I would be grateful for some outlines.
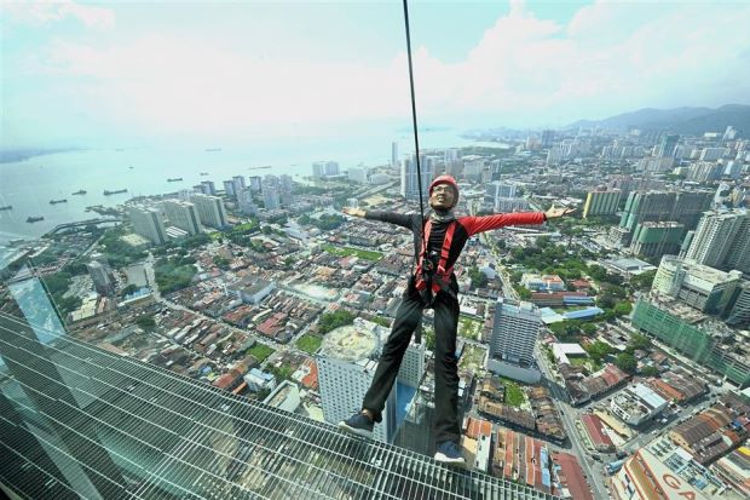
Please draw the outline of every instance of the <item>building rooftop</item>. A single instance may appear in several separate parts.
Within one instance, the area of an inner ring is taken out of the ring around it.
[[[377,334],[371,331],[366,330],[353,325],[347,325],[336,329],[328,333],[325,337],[318,355],[345,361],[354,362],[371,358],[379,348],[380,342]]]

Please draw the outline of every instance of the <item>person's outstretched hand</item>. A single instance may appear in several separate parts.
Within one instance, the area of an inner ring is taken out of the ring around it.
[[[358,217],[363,217],[365,216],[365,212],[363,209],[346,207],[341,210],[345,213],[345,214]]]
[[[554,203],[545,213],[547,219],[559,218],[570,214],[576,211],[576,208],[556,207],[555,208]]]

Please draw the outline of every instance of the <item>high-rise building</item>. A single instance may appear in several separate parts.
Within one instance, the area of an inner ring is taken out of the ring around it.
[[[252,192],[260,192],[262,188],[262,178],[259,176],[252,176],[248,179],[250,180],[250,188]]]
[[[679,252],[682,239],[685,234],[685,229],[684,225],[673,221],[659,222],[648,221],[638,224],[633,232],[630,249],[633,254],[645,257],[654,257],[659,258],[663,255],[668,254],[676,254]]]
[[[500,297],[497,302],[495,310],[493,329],[490,345],[487,368],[497,374],[529,383],[538,381],[541,376],[535,366],[533,354],[537,336],[542,324],[540,311],[533,304],[525,302],[518,302]]]
[[[360,408],[365,395],[370,386],[378,364],[378,354],[382,348],[379,334],[371,329],[356,324],[352,326],[345,326],[328,333],[317,356],[319,392],[321,397],[324,419],[330,423],[335,423],[348,417]],[[395,382],[382,412],[382,422],[374,424],[373,439],[384,442],[392,442],[396,432],[396,385]]]
[[[660,158],[667,158],[674,157],[675,149],[679,140],[679,135],[667,134],[662,136],[659,146],[656,151],[656,156]]]
[[[161,204],[171,224],[185,231],[191,235],[199,234],[202,230],[199,216],[193,203],[176,200],[166,200]]]
[[[399,159],[398,142],[394,141],[392,142],[391,155],[391,165],[396,167],[399,163]]]
[[[693,229],[697,223],[701,213],[709,208],[714,194],[710,191],[643,191],[639,190],[629,193],[620,222],[620,227],[631,233],[626,244],[630,244],[630,238],[637,225],[646,221],[675,221],[684,225],[687,230]]]
[[[237,197],[239,210],[240,209],[243,214],[253,216],[257,214],[258,207],[255,204],[253,198],[251,189],[245,189],[239,193]]]
[[[411,157],[403,160],[401,168],[400,188],[401,196],[409,200],[418,200],[420,195],[416,157],[413,154]],[[434,162],[432,157],[424,155],[420,155],[420,166],[422,186],[422,198],[426,201],[428,194],[428,188],[434,176]]]
[[[264,206],[266,210],[274,210],[280,208],[280,196],[279,181],[277,177],[268,174],[263,180],[262,185],[262,191],[264,202]]]
[[[707,314],[723,315],[728,309],[741,283],[742,273],[738,271],[725,272],[688,260],[681,259],[673,255],[665,255],[662,259],[652,285],[652,290],[661,294],[673,297]]]
[[[590,216],[613,215],[617,212],[622,195],[622,191],[618,189],[599,191],[601,190],[590,191],[587,196],[584,206],[583,215],[583,219]]]
[[[494,181],[486,185],[485,190],[485,202],[493,204],[497,198],[515,198],[517,195],[517,190],[518,186],[516,184],[512,183],[498,181]]]
[[[115,281],[111,271],[107,265],[98,261],[93,261],[86,265],[97,292],[102,295],[110,295],[114,293],[115,285]]]
[[[146,238],[156,245],[161,245],[168,241],[161,214],[157,209],[140,206],[134,206],[129,208],[129,216],[133,225],[134,230],[137,234]]]
[[[459,494],[468,498],[496,497],[524,500],[556,498],[527,486],[492,477],[451,470],[426,457],[394,446],[351,437],[326,424],[234,395],[188,376],[86,344],[65,333],[59,324],[40,320],[40,314],[54,319],[54,311],[37,280],[33,287],[20,282],[13,292],[16,302],[31,302],[11,309],[7,300],[0,314],[0,365],[4,373],[0,387],[0,444],[3,450],[0,471],[3,490],[21,498],[201,498],[214,497],[243,499],[270,498],[440,498]],[[27,321],[23,313],[29,305],[36,318]],[[340,388],[347,388],[350,380],[344,379]]]
[[[636,302],[632,317],[632,323],[634,327],[645,333],[653,336],[692,360],[726,377],[741,388],[750,385],[750,363],[740,355],[734,352],[732,345],[724,345],[720,336],[713,337],[711,329],[707,330],[693,324],[690,320],[682,318],[667,311],[667,306],[641,299]]]
[[[244,177],[240,175],[235,175],[237,176],[233,176],[232,181],[234,187],[234,191],[235,195],[243,190],[247,187],[245,182],[245,178]]]
[[[291,176],[284,174],[279,177],[278,184],[279,197],[281,205],[286,208],[292,205],[293,201],[293,181]]]
[[[206,195],[210,195],[212,196],[216,195],[216,190],[215,185],[213,181],[205,180],[200,183],[201,188],[201,192]]]
[[[340,168],[338,162],[332,161],[327,161],[325,165],[325,175],[330,177],[331,176],[336,176],[340,175]]]
[[[220,197],[197,194],[192,199],[202,224],[215,228],[222,228],[228,225],[226,213],[223,201]]]
[[[727,324],[734,325],[745,325],[750,324],[750,281],[745,280],[741,283],[736,292],[729,307],[729,313],[726,320]]]
[[[701,151],[699,159],[702,161],[714,161],[722,158],[730,152],[727,148],[719,147],[711,147],[709,148],[705,148]]]
[[[232,180],[224,180],[223,183],[225,193],[227,196],[234,197],[236,196],[235,187],[235,186]]]
[[[706,265],[720,269],[737,269],[744,272],[750,272],[750,214],[743,210],[732,210],[727,212],[717,211],[708,211],[704,213],[690,241],[690,245],[685,253],[685,257]]]

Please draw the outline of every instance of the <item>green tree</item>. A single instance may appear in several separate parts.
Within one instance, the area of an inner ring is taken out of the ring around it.
[[[637,362],[633,354],[625,352],[617,355],[615,359],[615,365],[619,368],[625,372],[629,374],[635,374],[637,367]]]
[[[596,341],[586,346],[585,349],[589,356],[598,363],[604,360],[606,357],[614,352],[614,348],[608,344],[604,342],[600,341]]]
[[[616,304],[613,309],[615,315],[620,316],[627,316],[632,310],[632,304],[628,301],[623,301]]]
[[[656,274],[656,269],[651,271],[647,271],[638,275],[634,276],[630,278],[630,284],[634,289],[643,291],[648,290],[651,288],[654,278]]]
[[[653,366],[645,366],[640,372],[641,375],[648,377],[653,377],[658,376],[660,372],[659,372],[658,368],[657,368]]]
[[[322,315],[319,320],[319,331],[324,334],[329,332],[339,327],[352,324],[355,317],[355,315],[344,309],[340,309],[332,313],[326,313]]]
[[[137,286],[133,284],[130,284],[125,287],[120,292],[122,296],[126,296],[135,292],[138,290],[138,286]]]
[[[651,340],[647,337],[641,334],[637,333],[633,333],[630,338],[628,345],[635,350],[648,350],[651,346]]]
[[[230,263],[229,259],[226,258],[221,256],[214,256],[213,261],[214,264],[218,267],[223,270],[228,270],[229,268]]]
[[[151,331],[155,329],[156,325],[155,321],[152,317],[144,315],[137,318],[135,322],[137,326],[147,331]]]

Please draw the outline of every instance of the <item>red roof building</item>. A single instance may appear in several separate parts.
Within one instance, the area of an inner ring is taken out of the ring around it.
[[[615,447],[608,435],[603,430],[603,424],[597,415],[590,414],[584,414],[581,418],[584,428],[593,445],[598,451],[605,452],[614,451]]]

